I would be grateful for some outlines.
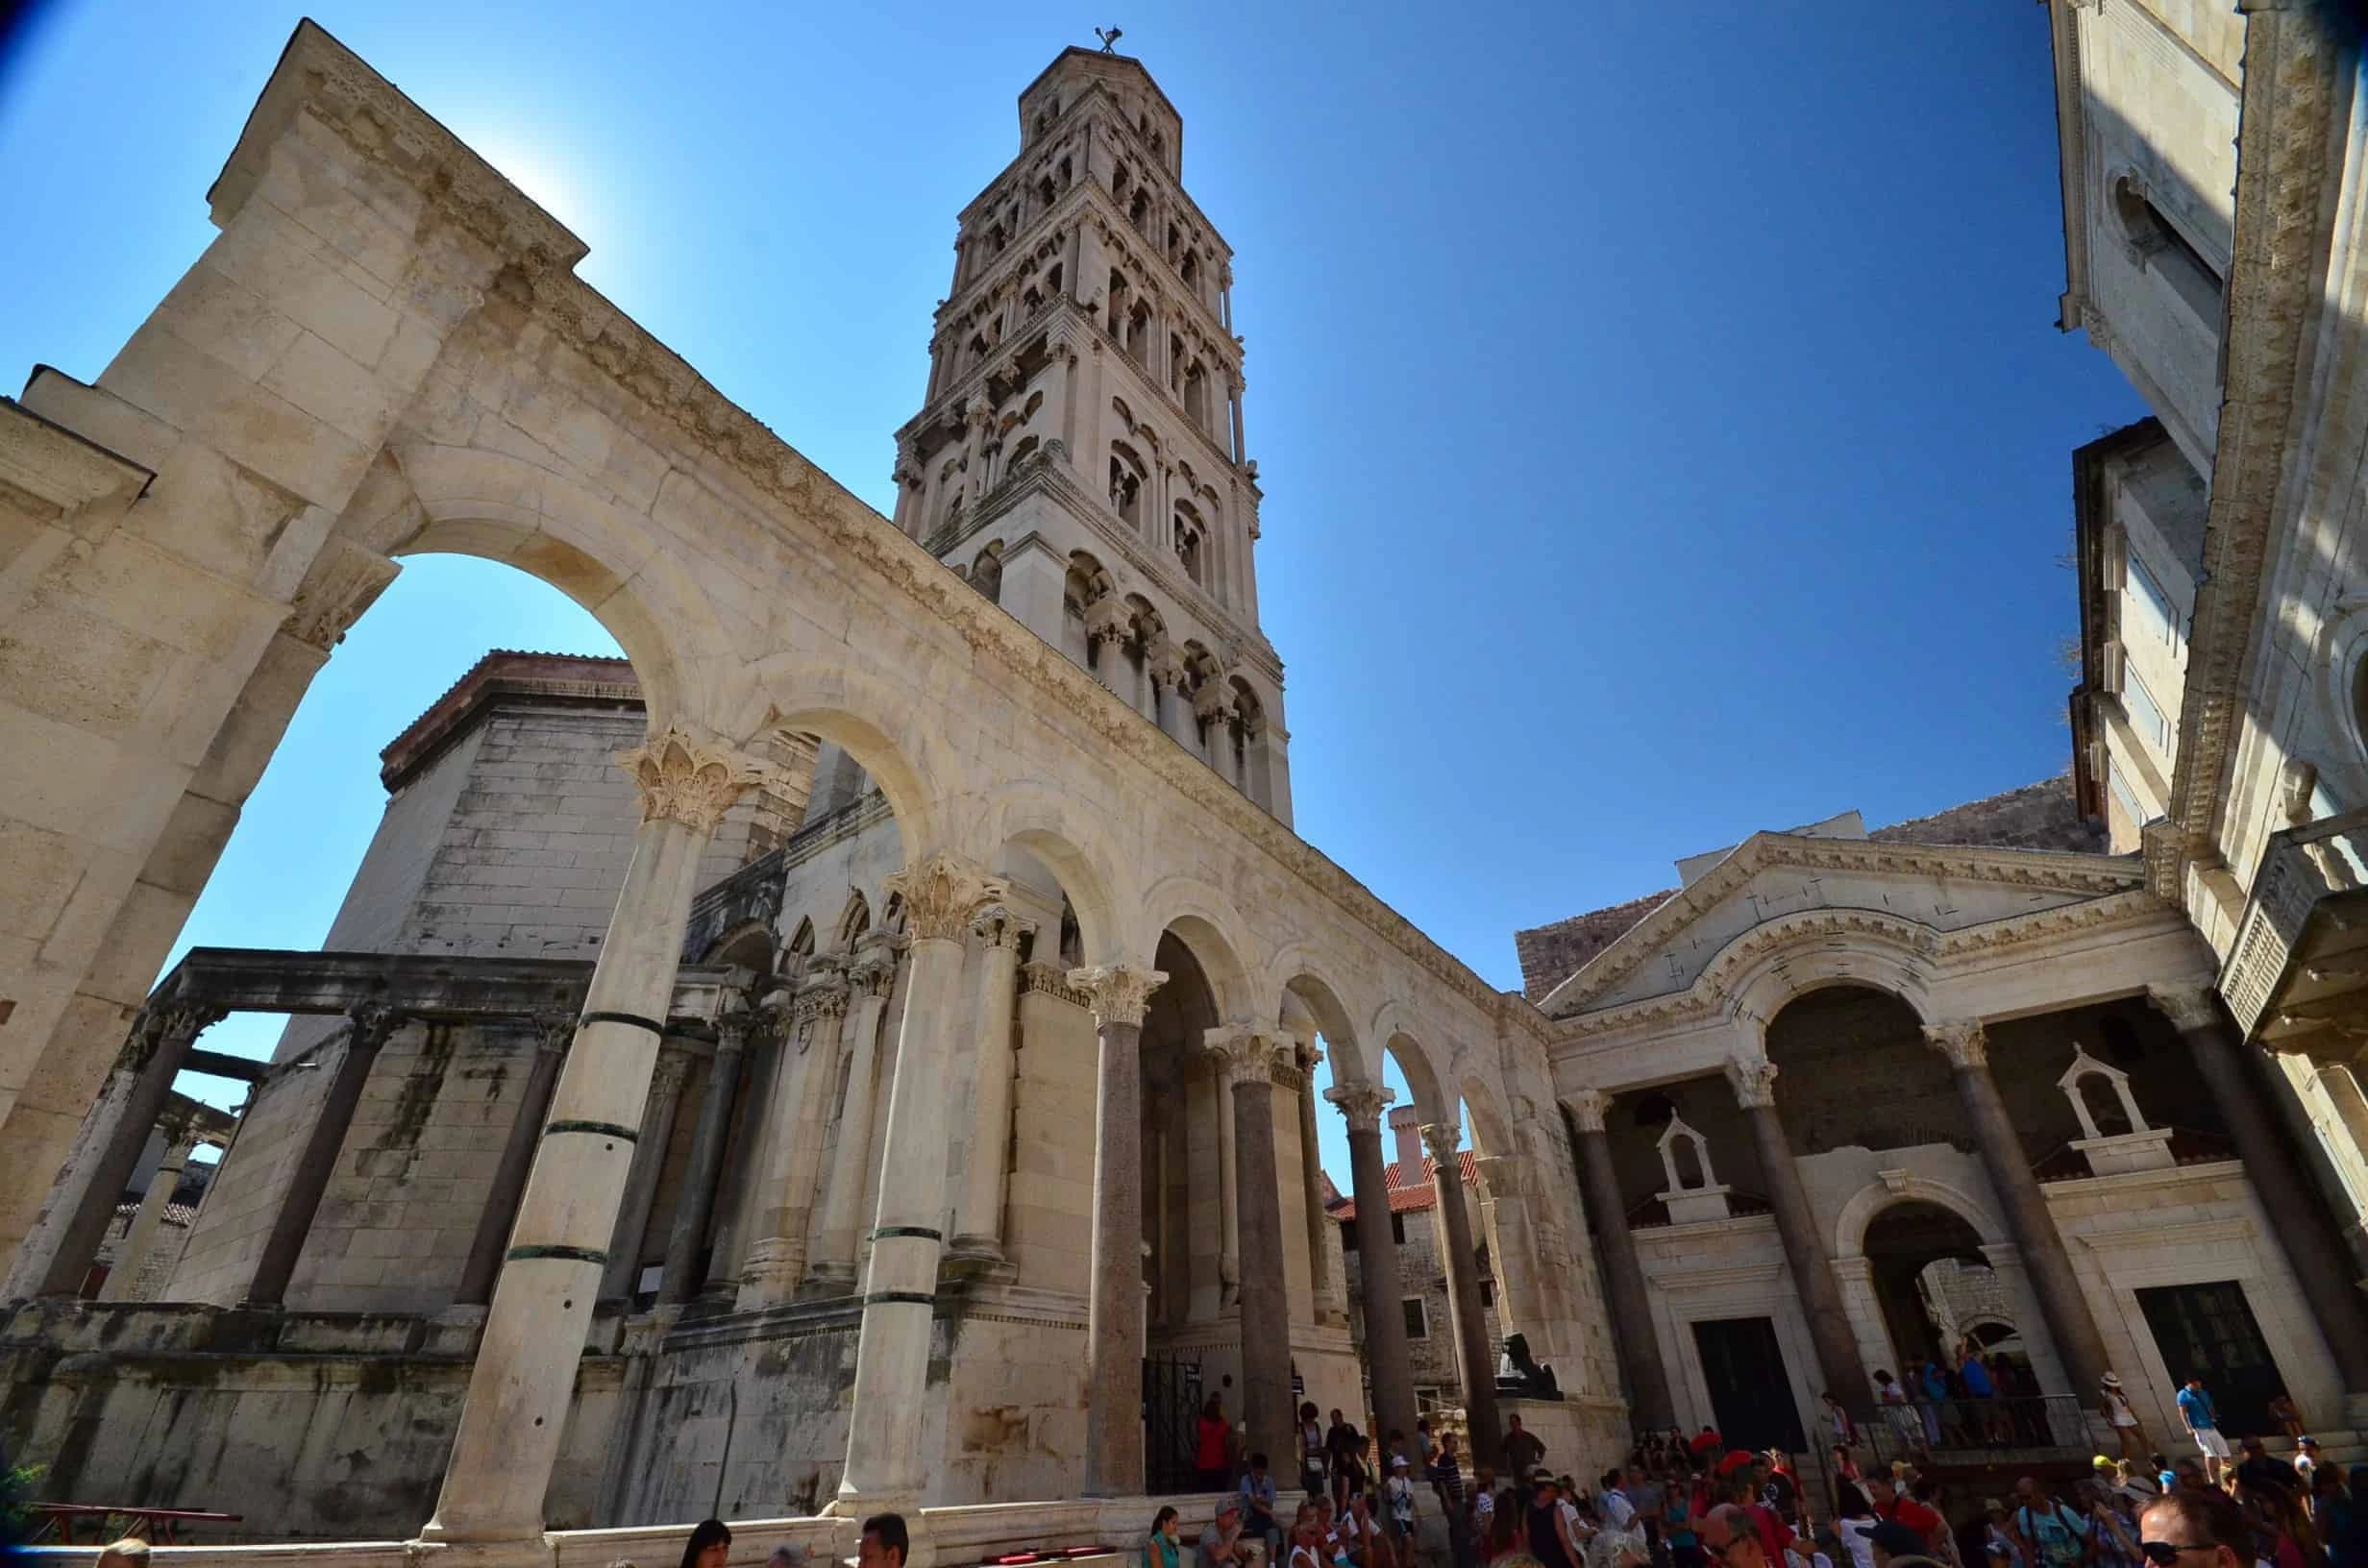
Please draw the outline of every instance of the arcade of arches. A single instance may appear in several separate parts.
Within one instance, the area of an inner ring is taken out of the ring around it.
[[[866,510],[574,277],[584,247],[364,63],[302,25],[210,194],[218,236],[93,385],[44,368],[0,415],[0,1239],[7,1245],[6,1442],[83,1495],[207,1503],[296,1537],[408,1536],[522,1563],[553,1560],[552,1528],[827,1511],[809,1537],[843,1548],[847,1517],[925,1504],[924,1553],[1107,1538],[1098,1498],[1134,1529],[1186,1412],[1146,1393],[1230,1388],[1247,1446],[1289,1455],[1293,1391],[1412,1432],[1415,1415],[1382,1145],[1384,1056],[1401,1067],[1429,1153],[1465,1409],[1482,1458],[1508,1409],[1582,1472],[1617,1457],[1635,1424],[1805,1430],[1821,1387],[1864,1409],[1871,1373],[1967,1335],[2016,1348],[2044,1394],[2071,1400],[2116,1367],[2158,1423],[2184,1359],[2178,1291],[2236,1293],[2254,1355],[2311,1408],[2368,1426],[2359,1223],[2212,994],[2211,951],[2134,866],[2083,844],[1816,830],[1755,835],[1513,994],[1495,992],[1292,832],[1282,663],[1257,623],[1257,512],[1225,245],[1182,188],[1181,120],[1138,61],[1071,49],[1021,94],[1021,154],[967,210],[920,412],[898,433],[894,518]],[[408,555],[444,551],[502,559],[567,592],[614,632],[626,662],[492,655],[388,747],[388,811],[322,952],[198,949],[150,984],[308,683]],[[80,1292],[185,1068],[241,1072],[255,1091],[156,1301],[85,1302]],[[1349,1141],[1364,1330],[1357,1343],[1315,1150],[1320,1063]],[[288,1015],[274,1061],[241,1068],[201,1043],[230,1011]],[[1496,1320],[1555,1375],[1497,1377],[1475,1276],[1488,1257]],[[1748,1409],[1731,1371],[1782,1364]]]

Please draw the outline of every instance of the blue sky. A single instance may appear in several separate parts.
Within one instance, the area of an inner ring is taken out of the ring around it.
[[[1284,658],[1299,830],[1495,984],[1517,985],[1511,931],[1671,885],[1675,858],[1856,806],[1878,825],[2053,774],[2069,761],[2059,642],[2077,624],[2068,549],[2070,449],[2144,412],[2100,355],[2052,327],[2063,270],[2045,11],[2035,5],[1560,7],[1447,12],[1433,5],[1167,6],[1053,18],[1026,8],[551,5],[322,3],[314,17],[574,227],[592,247],[581,273],[765,422],[874,505],[888,504],[891,434],[921,398],[929,311],[948,287],[954,214],[1016,151],[1016,93],[1062,48],[1115,19],[1185,118],[1185,183],[1235,249],[1248,441],[1266,490],[1258,561],[1265,625]],[[274,6],[52,3],[0,61],[0,381],[43,361],[90,380],[210,237],[203,198],[299,14]],[[192,943],[317,945],[380,811],[375,752],[489,646],[610,650],[599,627],[556,594],[506,568],[417,558],[318,680],[186,933]],[[208,1042],[262,1052],[276,1026],[234,1018]],[[1328,1168],[1346,1179],[1336,1117],[1324,1116]]]

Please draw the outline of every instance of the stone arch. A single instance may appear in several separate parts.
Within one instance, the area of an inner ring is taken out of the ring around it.
[[[1408,1085],[1412,1102],[1422,1124],[1458,1120],[1456,1103],[1443,1091],[1441,1074],[1430,1060],[1429,1052],[1417,1037],[1401,1029],[1395,1029],[1381,1038],[1383,1050],[1397,1065]]]
[[[1477,1152],[1493,1156],[1509,1155],[1518,1152],[1513,1134],[1513,1123],[1495,1090],[1480,1074],[1468,1069],[1460,1075],[1459,1082],[1463,1106],[1470,1120],[1472,1140]]]
[[[792,654],[777,655],[745,671],[745,688],[728,733],[746,748],[777,732],[816,736],[845,749],[886,796],[907,862],[941,843],[946,829],[938,804],[949,793],[946,783],[963,776],[948,736],[926,728],[910,694],[844,664]],[[894,734],[885,726],[892,723],[906,727]]]
[[[752,969],[760,976],[771,975],[777,963],[774,932],[767,921],[751,919],[737,922],[708,944],[701,960],[702,964],[733,966]]]
[[[1708,965],[1699,983],[1705,995],[1721,1003],[1730,1015],[1771,1020],[1787,1004],[1813,991],[1841,985],[1890,992],[1926,1022],[1934,1021],[1928,1002],[1933,975],[1926,945],[1935,933],[1918,922],[1862,911],[1812,911],[1756,926],[1734,939]]]
[[[1252,975],[1239,955],[1255,947],[1246,938],[1250,928],[1223,894],[1212,886],[1188,877],[1171,875],[1147,890],[1142,906],[1144,922],[1124,949],[1145,956],[1155,952],[1160,936],[1172,932],[1191,948],[1206,974],[1224,1019],[1247,1021],[1278,1016],[1279,1001],[1269,999],[1263,979]]]
[[[829,949],[834,953],[844,953],[851,950],[873,928],[874,920],[869,900],[860,890],[851,890],[849,898],[833,924]]]
[[[1031,783],[1007,789],[989,803],[978,842],[988,845],[991,868],[1001,873],[1013,870],[1008,852],[1020,849],[1051,872],[1074,915],[1087,965],[1116,964],[1127,960],[1120,911],[1125,898],[1118,879],[1117,859],[1068,800]]]
[[[1866,1184],[1846,1200],[1838,1215],[1834,1235],[1837,1260],[1862,1259],[1866,1229],[1885,1210],[1903,1203],[1923,1202],[1954,1213],[1973,1229],[1985,1246],[2011,1241],[2003,1221],[1980,1197],[1948,1184],[1907,1172],[1888,1172]]]

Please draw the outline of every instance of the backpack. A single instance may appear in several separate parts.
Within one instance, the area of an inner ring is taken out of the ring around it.
[[[2084,1557],[2084,1544],[2080,1531],[2064,1523],[2066,1510],[2060,1502],[2051,1502],[2045,1513],[2036,1515],[2029,1506],[2017,1510],[2024,1536],[2032,1541],[2044,1568],[2075,1568]]]

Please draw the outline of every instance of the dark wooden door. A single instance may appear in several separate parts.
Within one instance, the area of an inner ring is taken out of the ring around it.
[[[1788,1453],[1803,1453],[1805,1445],[1790,1381],[1771,1318],[1762,1317],[1695,1321],[1692,1327],[1716,1423],[1728,1449],[1763,1450],[1773,1446]]]
[[[2173,1380],[2182,1384],[2191,1376],[2200,1376],[2213,1402],[2220,1429],[2232,1444],[2243,1436],[2278,1431],[2266,1403],[2283,1388],[2283,1381],[2237,1282],[2212,1283],[2139,1289],[2136,1296],[2158,1348]]]

